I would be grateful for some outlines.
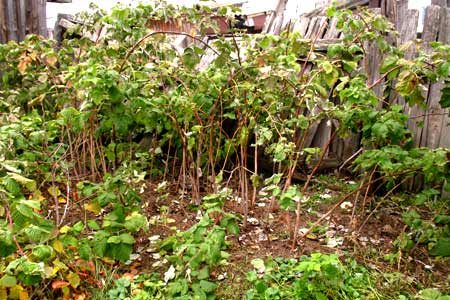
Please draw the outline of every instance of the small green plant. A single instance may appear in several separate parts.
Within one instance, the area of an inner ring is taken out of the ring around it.
[[[403,214],[403,220],[409,229],[409,233],[403,233],[399,235],[394,244],[401,249],[408,251],[412,250],[413,247],[418,244],[424,244],[428,250],[431,256],[439,256],[446,257],[450,256],[450,216],[445,214],[436,215],[432,220],[424,220],[420,214],[415,210],[411,210]]]
[[[447,295],[442,294],[439,290],[431,288],[427,289],[425,289],[420,291],[415,297],[415,299],[426,300],[450,300],[450,295],[447,294]]]
[[[294,259],[284,259],[282,258],[270,259],[265,262],[259,258],[251,262],[257,270],[247,273],[247,280],[251,282],[253,286],[246,294],[246,299],[316,299],[320,300],[333,299],[364,299],[365,292],[370,284],[367,271],[353,263],[348,266],[344,266],[340,261],[336,255],[327,255],[319,253],[314,253],[309,256],[304,256],[300,260]]]
[[[129,280],[123,277],[115,281],[114,288],[113,288],[108,291],[108,299],[112,300],[116,299],[123,300],[129,299],[130,289],[131,284]]]

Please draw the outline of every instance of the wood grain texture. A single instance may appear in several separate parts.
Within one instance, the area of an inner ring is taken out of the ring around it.
[[[438,37],[440,22],[441,11],[441,7],[434,5],[429,5],[426,9],[423,32],[422,36],[423,44],[423,49],[426,53],[431,51],[431,43],[437,41]],[[429,130],[430,125],[435,126],[429,123],[429,119],[426,115],[430,109],[424,110],[416,106],[411,109],[410,116],[424,115],[425,116],[413,119],[417,122],[423,122],[423,128],[418,127],[415,136],[415,145],[423,147],[427,145]],[[426,86],[427,91],[424,92],[424,96],[426,100],[426,107],[429,108],[432,104],[433,100],[436,96],[436,93],[432,91],[431,86]]]
[[[20,41],[24,39],[27,35],[32,33],[47,36],[46,15],[46,0],[0,0],[0,42],[4,43],[10,40]]]
[[[302,15],[296,23],[294,27],[293,26],[294,31],[297,31],[302,35],[300,36],[304,37],[307,31],[309,23],[310,23],[310,18],[308,18],[303,16]]]
[[[400,18],[397,22],[397,29],[399,33],[397,40],[397,45],[404,49],[406,59],[412,59],[415,55],[417,50],[415,41],[417,37],[417,29],[419,17],[419,10],[407,10],[406,12],[399,14],[399,18]],[[396,103],[402,106],[405,112],[409,111],[410,109],[404,98],[399,96],[397,99]],[[407,123],[411,123],[410,127],[414,125],[411,120]]]
[[[424,138],[423,144],[431,148],[444,147],[450,147],[450,128],[448,124],[450,121],[448,116],[449,110],[441,108],[439,102],[442,95],[441,91],[444,86],[444,82],[438,82],[430,86],[428,101],[428,108],[426,120],[427,127],[426,141]],[[450,43],[450,8],[440,7],[440,20],[438,36],[438,41],[446,44]]]
[[[5,14],[6,10],[6,6],[5,8],[6,2],[1,0],[0,1],[0,43],[5,43],[7,40],[7,35],[6,31],[7,29],[6,20],[6,16]]]

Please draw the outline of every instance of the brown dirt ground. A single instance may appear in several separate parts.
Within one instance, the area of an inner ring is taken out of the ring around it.
[[[255,258],[276,257],[297,257],[315,252],[347,254],[352,256],[360,263],[381,273],[398,272],[414,279],[415,283],[428,287],[437,287],[444,291],[450,292],[449,280],[450,270],[450,261],[430,258],[423,246],[417,245],[409,255],[402,252],[402,259],[392,264],[383,260],[383,256],[396,250],[393,243],[398,235],[406,229],[401,219],[401,213],[394,207],[384,207],[376,211],[362,228],[360,232],[353,231],[351,224],[352,210],[338,208],[324,224],[328,228],[322,226],[322,231],[316,232],[310,237],[299,241],[295,250],[291,249],[290,232],[295,220],[295,213],[278,210],[268,212],[269,202],[264,207],[256,206],[249,211],[249,217],[259,220],[257,226],[249,223],[245,228],[241,225],[241,232],[238,238],[234,237],[228,237],[231,245],[228,251],[231,255],[229,265],[222,268],[221,272],[227,272],[227,285],[238,284],[242,285],[242,279],[245,273],[251,269],[250,261]],[[171,223],[150,225],[149,232],[144,233],[137,238],[137,250],[140,255],[139,259],[133,262],[131,268],[139,270],[139,272],[156,271],[153,265],[157,260],[152,257],[152,253],[145,250],[152,247],[148,239],[149,236],[158,235],[163,239],[174,233],[176,229],[185,230],[196,223],[196,213],[189,209],[189,203],[179,200],[179,196],[174,191],[175,187],[171,186],[168,190],[173,192],[164,200],[160,200],[155,190],[156,184],[148,183],[149,188],[143,196],[144,201],[143,206],[148,218],[159,214],[159,208],[163,205],[168,207],[168,218],[173,219]],[[309,213],[305,210],[302,214],[301,228],[309,228],[310,224],[318,219],[317,215],[324,214],[333,204],[332,200],[327,203],[320,203],[314,207],[313,212]],[[326,229],[334,231],[336,235],[343,238],[343,244],[332,248],[326,245],[325,233]],[[226,203],[225,210],[231,212],[241,214],[243,205],[233,200]],[[338,186],[332,185],[327,191],[335,199],[341,193]],[[365,218],[357,217],[357,229]],[[367,207],[371,209],[374,205],[370,203],[373,199],[369,198]],[[432,271],[427,270],[426,266],[433,266]],[[318,193],[313,187],[311,194]],[[158,270],[162,271],[168,267],[164,266]],[[356,210],[357,216],[362,213]]]

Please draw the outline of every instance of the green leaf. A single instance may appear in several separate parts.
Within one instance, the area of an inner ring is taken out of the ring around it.
[[[133,212],[125,218],[125,220],[124,227],[131,232],[136,232],[143,228],[147,225],[147,218],[143,215],[137,212]]]
[[[185,49],[182,58],[183,63],[190,69],[192,69],[200,62],[200,58],[196,52],[190,47]]]
[[[333,70],[333,66],[330,62],[326,61],[324,61],[321,65],[324,70],[326,74],[330,74]]]
[[[441,107],[444,108],[449,108],[450,106],[450,82],[446,82],[446,86],[441,90],[442,95],[439,104],[440,102]]]
[[[383,62],[380,68],[380,72],[383,73],[385,73],[389,71],[394,67],[395,67],[398,61],[398,56],[393,55],[389,55],[383,59]]]
[[[446,257],[450,256],[450,238],[440,238],[434,246],[429,252],[430,255],[433,256],[439,256]]]
[[[16,247],[12,234],[9,230],[2,230],[0,227],[0,257],[6,257],[15,252],[16,251]]]
[[[326,15],[329,17],[333,17],[336,13],[336,7],[334,6],[330,6],[326,11]]]
[[[118,237],[120,237],[120,241],[125,244],[134,244],[135,240],[134,240],[133,236],[128,233],[123,233]]]
[[[217,284],[214,283],[209,281],[203,280],[201,280],[200,283],[201,288],[207,293],[212,293],[217,288]]]
[[[429,288],[427,289],[421,290],[418,294],[416,298],[426,300],[440,300],[442,295],[440,291],[434,288]]]
[[[238,235],[240,231],[238,224],[233,220],[228,223],[226,228],[227,228],[228,233],[234,235]]]
[[[85,227],[83,222],[82,221],[78,221],[77,223],[73,225],[72,229],[77,232],[80,232],[84,230],[84,226]]]
[[[351,72],[357,68],[358,64],[357,62],[353,61],[344,60],[342,61],[344,70],[348,71],[346,72]]]
[[[92,250],[87,239],[83,239],[79,241],[78,248],[78,252],[80,256],[81,259],[88,261],[92,258],[91,257]]]
[[[197,276],[198,279],[201,280],[209,278],[210,275],[208,266],[203,267],[201,270],[198,271]]]
[[[450,225],[450,215],[437,215],[434,220],[435,223],[438,224],[446,225]]]
[[[80,278],[78,274],[73,272],[70,272],[66,277],[66,278],[72,287],[76,289],[80,284],[81,282]]]
[[[36,182],[23,176],[16,173],[12,173],[8,172],[8,175],[17,182],[31,191],[35,191],[36,189]]]
[[[251,272],[247,272],[246,277],[246,278],[249,282],[253,282],[257,280],[258,279],[257,274],[255,271],[249,271]]]
[[[109,247],[108,248],[106,252],[107,255],[114,259],[116,259],[120,261],[125,262],[129,259],[133,249],[132,245],[122,243],[120,244],[115,244]]]
[[[112,236],[107,239],[107,243],[114,244],[120,244],[121,242],[121,240],[119,236]]]
[[[101,257],[105,256],[105,254],[107,250],[108,244],[107,240],[108,240],[109,235],[107,232],[103,231],[99,231],[94,235],[94,239],[92,240],[92,244],[94,252],[97,256]]]
[[[263,48],[261,49],[265,49],[269,48],[269,47],[271,43],[271,38],[269,36],[265,35],[260,41],[259,43],[259,47]]]
[[[40,261],[45,261],[49,259],[53,254],[53,248],[49,246],[43,245],[38,245],[33,248],[32,253],[34,259]]]
[[[259,258],[256,258],[251,261],[252,266],[260,273],[263,273],[265,270],[265,265],[263,260]]]
[[[91,219],[92,220],[88,220],[87,223],[87,225],[90,229],[95,230],[100,230],[100,227],[96,221]]]
[[[40,226],[35,225],[31,225],[28,227],[24,229],[24,232],[31,241],[38,242],[43,242],[49,239],[53,228],[52,228],[48,226],[43,226],[43,224],[38,225]]]
[[[17,283],[16,277],[14,276],[9,275],[5,274],[1,279],[0,277],[0,287],[14,287]]]

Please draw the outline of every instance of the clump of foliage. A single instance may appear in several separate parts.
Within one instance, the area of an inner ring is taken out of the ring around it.
[[[252,284],[253,288],[246,292],[246,299],[316,299],[320,300],[325,299],[366,299],[369,288],[371,283],[369,273],[363,268],[359,266],[354,262],[346,266],[342,264],[336,255],[327,255],[319,253],[314,253],[309,256],[304,256],[298,260],[296,259],[286,259],[280,258],[270,259],[265,262],[259,259],[251,262],[257,270],[248,273],[247,278]]]
[[[431,220],[424,220],[416,210],[411,210],[403,214],[403,220],[410,230],[408,234],[403,233],[396,239],[396,245],[401,249],[405,251],[410,251],[419,244],[425,244],[429,250],[429,254],[433,256],[441,256],[445,257],[450,256],[450,216],[443,214],[437,215]]]

